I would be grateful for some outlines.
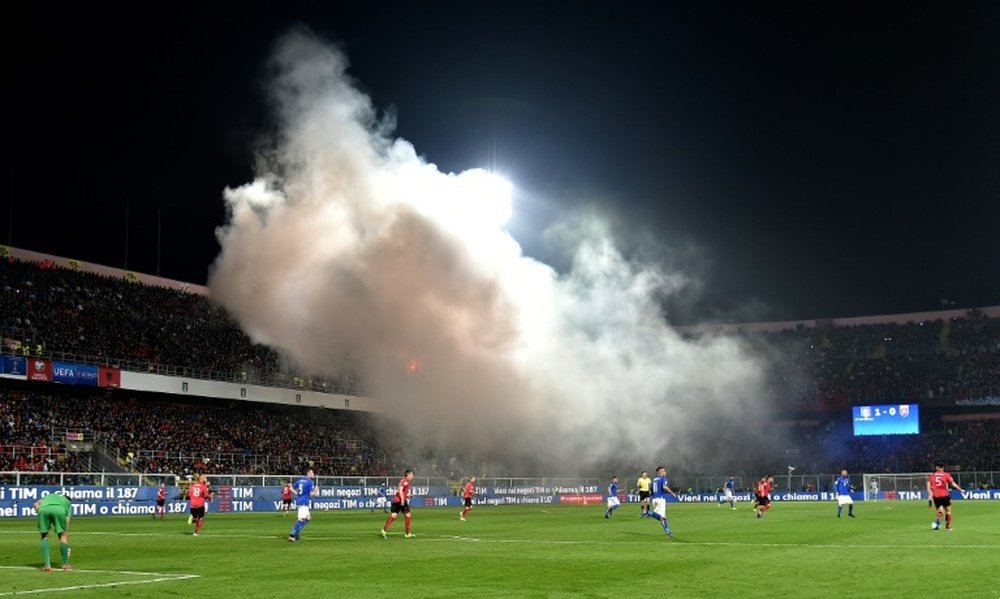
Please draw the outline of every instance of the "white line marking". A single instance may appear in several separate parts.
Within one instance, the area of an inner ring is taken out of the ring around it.
[[[154,533],[136,533],[101,531],[73,531],[70,535],[75,536],[87,535],[92,536],[142,537],[169,537],[174,538],[182,536],[193,536],[190,532]],[[283,539],[287,537],[278,535],[223,534],[202,533],[201,537],[230,538],[269,539]],[[9,530],[11,531],[0,531],[0,535],[7,534],[21,534],[38,535],[37,531]]]
[[[593,540],[521,539],[481,538],[453,535],[427,535],[420,536],[417,540],[435,541],[482,542],[487,543],[506,544],[599,545],[648,544],[652,539],[664,535],[654,534],[640,539],[608,541]],[[682,538],[675,538],[670,545],[681,546],[769,547],[778,548],[857,549],[871,548],[876,549],[912,549],[915,545],[883,544],[840,544],[776,543],[757,543],[694,541],[687,541]],[[82,535],[131,537],[172,537],[184,536],[177,533],[133,533],[93,531],[94,532],[73,532],[73,536]],[[285,535],[259,535],[214,533],[203,533],[199,539],[253,539],[270,540],[285,539]],[[377,534],[365,535],[319,536],[305,535],[302,541],[361,541],[380,538]],[[939,545],[920,545],[921,548],[964,549],[997,549],[996,545],[975,544],[971,545],[937,544]],[[7,534],[38,534],[34,531],[0,531],[0,535]],[[392,536],[402,536],[398,533],[388,533]]]
[[[187,580],[201,577],[195,574],[167,574],[150,572],[107,570],[86,570],[74,570],[74,572],[89,573],[99,573],[134,576],[155,576],[156,578],[145,580],[130,580],[107,583],[99,583],[58,587],[52,587],[9,592],[0,592],[0,596],[8,596],[23,595],[100,588],[113,587],[129,585],[148,584],[160,582]],[[0,566],[0,569],[8,569],[40,571],[40,569],[27,566]],[[52,575],[58,575],[59,570],[53,570]]]

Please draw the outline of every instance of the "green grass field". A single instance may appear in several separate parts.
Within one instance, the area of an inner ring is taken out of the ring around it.
[[[396,522],[387,541],[377,533],[385,518],[381,512],[317,512],[296,545],[284,540],[295,517],[274,514],[208,515],[202,535],[193,538],[183,516],[174,516],[162,521],[136,517],[79,517],[70,524],[74,571],[43,573],[34,520],[0,520],[0,596],[103,597],[613,597],[895,597],[950,594],[982,598],[1000,598],[1000,502],[955,502],[955,531],[931,531],[932,512],[921,502],[858,503],[856,519],[837,519],[833,503],[779,503],[759,522],[745,503],[735,511],[712,504],[674,505],[669,509],[674,538],[667,538],[654,520],[639,519],[636,505],[625,505],[610,519],[602,518],[602,506],[477,507],[466,522],[459,522],[456,509],[415,509],[413,539],[404,539],[402,518]],[[52,553],[58,565],[57,542]]]

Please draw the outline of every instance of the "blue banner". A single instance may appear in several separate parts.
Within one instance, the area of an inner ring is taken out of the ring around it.
[[[72,501],[74,515],[148,515],[154,513],[157,487],[39,486],[0,486],[0,518],[35,517],[34,502],[55,491],[67,495]],[[281,510],[280,487],[236,487],[218,486],[213,489],[213,500],[206,505],[208,513],[243,512],[276,512]],[[360,487],[326,487],[312,500],[312,509],[316,511],[359,509],[381,509],[385,506],[373,494],[376,488]],[[477,495],[472,502],[476,505],[543,505],[560,503],[561,497],[567,503],[580,505],[573,494],[521,493],[519,488],[518,493],[499,495]],[[463,499],[449,493],[447,487],[424,487],[411,500],[411,507],[459,507]],[[167,486],[165,509],[167,514],[188,514],[188,504],[180,487]],[[836,494],[824,492],[771,493],[772,501],[832,501]],[[958,500],[1000,500],[1000,489],[951,492],[952,498]],[[719,501],[719,495],[710,493],[681,493],[679,499],[669,498],[670,502],[693,503],[711,503]],[[926,500],[926,492],[914,491],[897,497],[903,500]],[[737,501],[746,502],[752,499],[748,493],[736,493]],[[638,502],[638,496],[628,495],[628,502]],[[443,494],[426,494],[432,490]],[[861,499],[861,494],[853,494],[856,499]]]
[[[52,361],[52,373],[54,382],[90,386],[98,386],[98,367],[95,365],[85,365],[56,361]]]
[[[26,358],[22,357],[8,356],[3,356],[0,362],[0,373],[11,377],[26,378],[27,376],[27,363]]]

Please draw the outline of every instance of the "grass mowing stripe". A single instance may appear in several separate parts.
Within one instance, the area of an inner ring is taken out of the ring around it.
[[[663,540],[664,545],[689,546],[752,547],[784,547],[830,549],[863,549],[867,548],[888,549],[936,549],[999,549],[996,545],[927,544],[913,545],[885,544],[788,543],[730,542],[691,541],[676,537]],[[584,545],[601,545],[648,544],[648,540],[618,540],[614,541],[582,540],[509,539],[497,538],[480,538],[450,535],[423,535],[408,542],[431,541],[443,542],[452,541],[478,543],[517,544]],[[105,536],[162,538],[174,538],[183,533],[132,533],[110,532],[75,532],[73,536]],[[286,536],[274,535],[216,534],[203,533],[201,539],[237,539],[285,540]],[[375,535],[353,536],[308,536],[306,541],[368,541],[379,538]],[[38,534],[33,531],[0,531],[0,535],[7,534]],[[389,536],[401,537],[403,533],[393,533]]]
[[[294,520],[269,513],[212,514],[198,538],[180,516],[160,521],[141,516],[73,518],[70,534],[75,567],[199,575],[198,594],[264,599],[299,594],[315,596],[380,597],[398,594],[401,584],[412,597],[613,597],[656,594],[676,598],[739,595],[741,599],[782,596],[893,597],[925,593],[928,576],[943,588],[975,588],[979,597],[1000,597],[1000,576],[993,556],[1000,554],[1000,513],[997,502],[960,501],[955,504],[956,530],[950,533],[929,530],[934,514],[918,501],[855,505],[856,519],[837,519],[833,503],[778,503],[765,519],[757,520],[748,509],[734,511],[710,505],[671,505],[669,515],[676,538],[666,539],[657,523],[638,518],[638,508],[627,504],[610,519],[603,518],[604,506],[477,506],[465,523],[450,509],[422,508],[413,512],[414,539],[402,539],[402,522],[396,522],[387,541],[378,534],[386,515],[360,511],[316,512],[296,544],[284,540]],[[0,565],[41,565],[34,520],[0,520]],[[154,587],[92,588],[75,590],[71,597],[184,596],[189,586],[162,583]],[[0,592],[51,586],[39,572],[0,570]],[[111,582],[93,573],[89,579],[72,580],[80,585]]]

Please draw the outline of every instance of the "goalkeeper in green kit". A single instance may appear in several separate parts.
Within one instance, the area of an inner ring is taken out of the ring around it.
[[[44,566],[43,571],[51,571],[50,549],[48,537],[49,529],[53,527],[60,540],[60,552],[62,560],[62,569],[66,571],[73,570],[69,564],[70,548],[68,541],[68,527],[72,510],[70,500],[62,494],[51,493],[35,503],[38,527],[41,537],[41,549],[44,560]]]

